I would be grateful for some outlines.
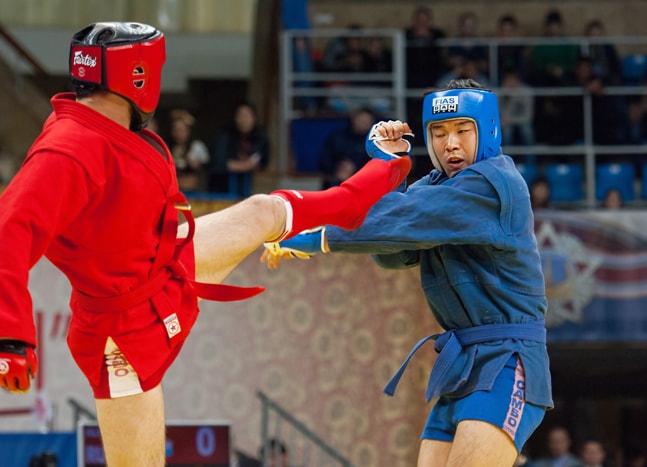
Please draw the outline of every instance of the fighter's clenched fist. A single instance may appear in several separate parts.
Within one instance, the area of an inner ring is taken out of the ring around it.
[[[21,341],[9,340],[0,340],[0,387],[7,389],[12,392],[26,392],[30,387],[32,378],[36,375],[38,367],[37,358],[33,346]]]

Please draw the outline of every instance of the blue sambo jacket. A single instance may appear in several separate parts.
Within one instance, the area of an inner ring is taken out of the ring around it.
[[[547,310],[543,275],[534,230],[534,224],[527,186],[510,157],[501,155],[472,164],[451,178],[435,170],[412,185],[404,193],[394,192],[387,194],[372,208],[364,222],[357,230],[349,231],[330,226],[325,229],[331,252],[370,253],[381,267],[397,269],[419,266],[422,286],[432,313],[447,333],[434,337],[436,350],[440,352],[432,373],[434,384],[428,390],[428,398],[439,396],[461,397],[476,390],[489,390],[510,357],[517,353],[526,373],[526,401],[547,408],[553,407],[550,375],[543,318]]]

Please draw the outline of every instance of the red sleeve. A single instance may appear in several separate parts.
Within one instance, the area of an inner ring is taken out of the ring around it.
[[[71,223],[87,203],[92,185],[84,169],[77,161],[61,154],[50,152],[39,152],[31,157],[21,169],[0,197],[0,338],[11,338],[35,344],[36,340],[31,298],[28,289],[29,271],[44,254],[53,239]]]

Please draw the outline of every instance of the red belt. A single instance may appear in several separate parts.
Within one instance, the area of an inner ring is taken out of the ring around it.
[[[94,311],[101,312],[122,311],[133,307],[149,299],[161,291],[168,281],[174,278],[184,281],[190,290],[188,292],[198,297],[215,301],[234,301],[248,299],[264,291],[264,287],[242,287],[230,285],[204,283],[191,280],[182,264],[177,261],[180,250],[192,240],[195,224],[189,205],[183,194],[177,193],[168,200],[158,254],[154,263],[154,270],[157,264],[157,272],[153,274],[149,280],[127,293],[106,297],[96,297],[90,296],[76,289],[72,293],[72,297],[84,308]],[[182,211],[189,225],[189,232],[186,237],[178,242],[177,236],[177,222],[172,221],[168,216],[177,216],[177,209]]]

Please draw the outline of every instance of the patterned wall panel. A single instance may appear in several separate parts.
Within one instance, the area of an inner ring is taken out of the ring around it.
[[[279,270],[269,271],[259,261],[260,249],[240,265],[226,281],[233,284],[266,286],[266,292],[248,301],[229,303],[203,302],[199,319],[180,356],[167,375],[164,384],[167,418],[175,420],[224,419],[232,421],[237,446],[255,455],[260,443],[261,404],[256,394],[260,389],[345,456],[362,466],[406,466],[415,463],[419,434],[430,407],[424,402],[424,389],[434,354],[432,347],[422,349],[413,360],[394,398],[384,395],[381,389],[417,340],[437,331],[418,284],[417,270],[389,271],[378,269],[367,255],[322,255],[307,261],[286,261]],[[0,394],[0,409],[46,407],[52,418],[48,428],[58,431],[72,431],[73,412],[68,400],[72,398],[94,412],[94,404],[90,390],[70,356],[65,341],[69,317],[69,284],[49,262],[42,260],[32,271],[30,286],[40,327],[41,370],[36,389],[25,395]],[[46,426],[31,415],[0,417],[0,431],[33,431]]]

